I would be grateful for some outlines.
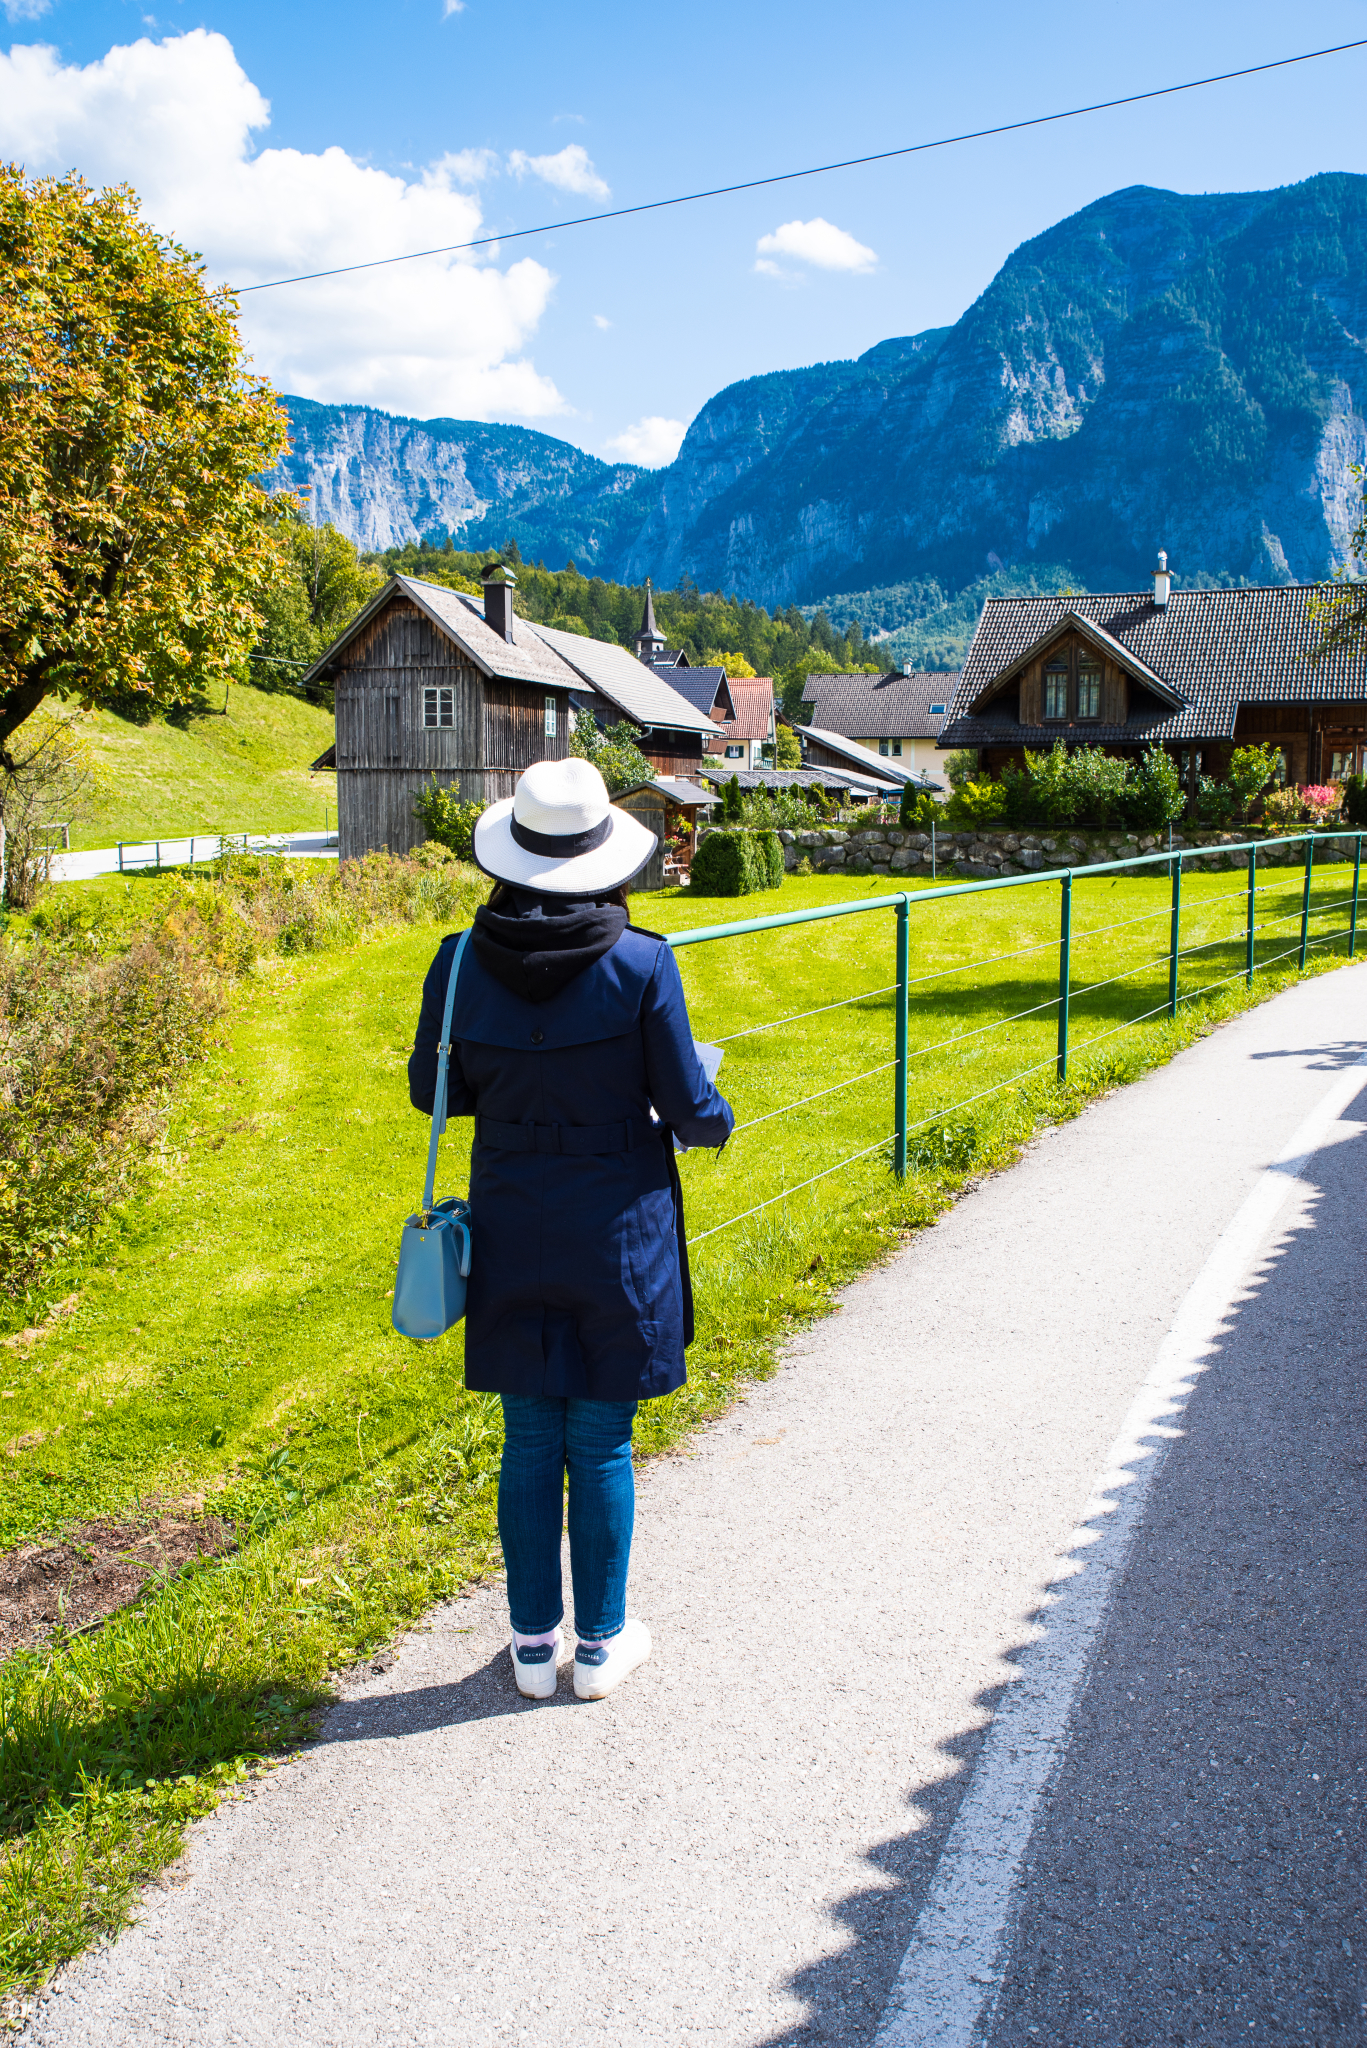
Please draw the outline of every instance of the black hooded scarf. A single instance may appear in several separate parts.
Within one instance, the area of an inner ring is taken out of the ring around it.
[[[533,1003],[546,1002],[561,992],[570,981],[609,951],[628,924],[628,911],[618,903],[592,899],[568,901],[502,885],[496,910],[485,904],[476,913],[470,942],[480,964],[509,992]]]

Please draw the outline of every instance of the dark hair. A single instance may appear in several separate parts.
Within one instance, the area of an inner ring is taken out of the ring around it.
[[[580,903],[595,902],[629,909],[628,899],[631,885],[629,881],[610,890],[574,895],[543,897],[543,901],[570,906]],[[487,908],[496,913],[515,913],[515,894],[532,895],[539,893],[530,885],[516,885],[497,879],[487,901]]]

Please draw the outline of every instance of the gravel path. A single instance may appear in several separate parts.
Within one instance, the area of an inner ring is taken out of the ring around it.
[[[41,2004],[26,2038],[47,2048],[136,2044],[562,2044],[567,2048],[704,2040],[722,2047],[872,2042],[984,1733],[1110,1446],[1194,1276],[1262,1171],[1348,1062],[1367,1051],[1367,976],[1355,967],[1289,991],[1051,1135],[844,1296],[844,1308],[791,1346],[780,1371],[691,1447],[642,1471],[631,1601],[655,1631],[655,1658],[607,1703],[523,1703],[512,1685],[499,1587],[439,1609],[389,1670],[350,1692],[309,1753],[194,1829],[187,1856],[148,1898],[142,1925],[66,1974]],[[1262,1511],[1268,1461],[1235,1459],[1240,1428],[1228,1395],[1192,1407],[1183,1461],[1170,1461],[1130,1577],[1143,1612],[1120,1655],[1149,1658],[1170,1586],[1146,1559],[1175,1557],[1190,1526],[1216,1561]],[[1057,1930],[1078,1810],[1123,1853],[1113,1777],[1104,1803],[1054,1803],[1035,1833],[1055,1843],[1051,1895],[1033,1876],[997,2024],[1011,2041],[1195,2039],[1090,2021],[1041,1993],[1031,1899]],[[1093,1686],[1079,1718],[1093,1775],[1114,1769],[1129,1732]],[[1323,1483],[1306,1451],[1277,1469],[1287,1508]],[[1336,1309],[1340,1328],[1361,1328],[1361,1267]],[[1065,1905],[1082,1925],[1097,1873],[1083,1870]],[[1258,1371],[1266,1408],[1283,1354],[1275,1342]],[[1315,1714],[1319,1665],[1302,1670],[1303,1712]],[[1110,1936],[1095,1936],[1087,1968],[1106,1973]],[[1223,1475],[1218,1500],[1203,1485],[1203,1456]],[[1109,1627],[1131,1625],[1123,1597]]]

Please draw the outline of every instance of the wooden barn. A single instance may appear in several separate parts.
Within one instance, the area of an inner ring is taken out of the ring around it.
[[[511,795],[519,773],[538,760],[564,758],[568,751],[571,691],[582,687],[580,677],[528,623],[513,616],[513,576],[500,568],[486,584],[484,601],[414,578],[394,576],[307,673],[304,681],[334,685],[339,855],[345,860],[382,847],[403,855],[426,837],[412,810],[415,796],[433,777],[468,800],[491,802]]]

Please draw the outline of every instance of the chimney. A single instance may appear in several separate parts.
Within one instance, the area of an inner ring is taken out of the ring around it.
[[[1165,550],[1158,550],[1157,567],[1153,573],[1154,593],[1153,601],[1156,608],[1165,610],[1168,602],[1171,580],[1167,565],[1167,558]]]
[[[484,585],[484,606],[486,623],[506,642],[511,644],[514,640],[514,617],[512,593],[516,586],[516,579],[510,570],[500,563],[487,564],[480,574]]]

